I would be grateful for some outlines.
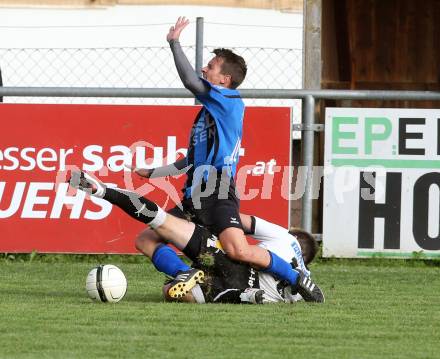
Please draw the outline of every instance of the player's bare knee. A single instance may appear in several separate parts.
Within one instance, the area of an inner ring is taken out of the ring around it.
[[[138,235],[135,240],[135,248],[140,252],[147,256],[151,257],[160,241],[156,234],[151,229],[147,229],[138,234]]]
[[[238,228],[228,228],[220,233],[219,238],[223,248],[229,257],[234,260],[239,261],[249,262],[251,253],[247,242],[242,230]]]
[[[139,252],[143,252],[145,241],[145,239],[143,237],[137,236],[135,240],[135,247]]]

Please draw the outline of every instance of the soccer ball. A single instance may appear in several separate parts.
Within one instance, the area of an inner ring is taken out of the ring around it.
[[[88,295],[91,299],[103,302],[119,302],[124,296],[127,289],[127,281],[123,272],[118,267],[108,264],[106,265],[100,265],[92,269],[89,273],[86,280],[86,290]]]

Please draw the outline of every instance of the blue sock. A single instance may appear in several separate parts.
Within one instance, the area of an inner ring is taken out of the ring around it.
[[[268,251],[271,257],[271,262],[267,268],[262,270],[263,272],[267,272],[275,275],[279,278],[288,281],[291,285],[296,286],[299,276],[298,272],[293,269],[291,265],[271,251]]]
[[[173,249],[164,244],[160,244],[156,249],[151,259],[153,264],[157,270],[166,274],[175,278],[179,271],[185,271],[191,268],[181,260]]]

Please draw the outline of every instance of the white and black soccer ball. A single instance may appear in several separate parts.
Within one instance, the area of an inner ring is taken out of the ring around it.
[[[92,269],[89,273],[86,280],[86,290],[89,297],[94,300],[104,302],[118,302],[123,298],[127,290],[127,281],[123,272],[118,267],[108,264],[106,265],[100,265]]]

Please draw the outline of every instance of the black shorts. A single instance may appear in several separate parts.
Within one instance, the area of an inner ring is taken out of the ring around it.
[[[168,213],[177,217],[185,219],[201,225],[207,228],[215,234],[220,234],[224,229],[232,227],[243,229],[239,213],[239,203],[232,198],[224,199],[220,199],[208,197],[208,198],[201,201],[201,209],[195,209],[192,199],[184,199],[181,203],[181,207],[177,206],[169,210]]]
[[[201,286],[207,302],[225,302],[234,303],[239,302],[239,297],[232,295],[223,295],[227,293],[231,294],[231,290],[235,290],[238,294],[243,290],[250,287],[259,288],[258,272],[246,264],[231,260],[224,252],[218,239],[211,231],[197,224],[195,230],[187,246],[183,249],[183,253],[193,261],[193,266],[202,269],[205,273],[206,278],[205,283]]]

